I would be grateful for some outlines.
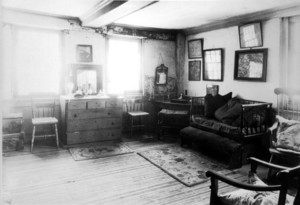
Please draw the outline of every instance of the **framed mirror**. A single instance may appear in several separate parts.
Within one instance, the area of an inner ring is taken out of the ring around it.
[[[203,76],[203,80],[208,81],[223,81],[223,49],[219,48],[217,49],[212,49],[204,50],[204,57]]]
[[[102,66],[100,65],[79,64],[72,64],[71,66],[72,78],[74,86],[73,93],[77,90],[80,90],[84,92],[82,93],[86,93],[91,95],[96,94],[101,90],[103,89],[103,81]]]
[[[159,65],[161,66],[156,67],[155,74],[155,84],[158,85],[165,85],[167,84],[168,74],[168,67],[167,67],[163,64]]]

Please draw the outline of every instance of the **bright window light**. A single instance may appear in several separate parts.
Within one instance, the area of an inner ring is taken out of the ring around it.
[[[141,68],[140,45],[140,40],[124,40],[114,38],[110,38],[108,42],[108,53],[107,86],[107,94],[123,94],[124,91],[136,91],[141,89]]]
[[[16,52],[16,88],[17,86],[16,93],[18,95],[28,95],[32,93],[38,93],[42,94],[49,93],[54,93],[58,94],[59,92],[61,63],[60,34],[59,32],[39,30],[24,29],[20,29],[17,33]]]

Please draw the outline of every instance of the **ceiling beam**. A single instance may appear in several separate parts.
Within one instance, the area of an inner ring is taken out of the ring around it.
[[[80,18],[82,22],[82,26],[100,27],[108,25],[121,18],[133,13],[149,6],[153,4],[159,2],[157,1],[121,1],[105,0],[88,12],[84,16]]]
[[[186,35],[191,35],[204,32],[220,29],[243,24],[256,21],[260,21],[269,20],[269,19],[282,17],[298,15],[300,14],[300,6],[293,6],[289,7],[272,9],[256,12],[249,14],[242,15],[216,21],[207,24],[192,28],[184,29],[183,32]]]

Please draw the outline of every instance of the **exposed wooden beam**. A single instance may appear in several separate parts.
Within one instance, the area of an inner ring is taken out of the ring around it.
[[[97,6],[87,14],[80,18],[83,26],[100,27],[105,26],[112,23],[117,20],[128,15],[140,10],[157,2],[159,1],[116,1],[106,0],[105,2],[98,6]]]
[[[281,8],[271,9],[263,11],[233,17],[216,21],[197,27],[186,29],[183,30],[184,34],[189,35],[205,32],[206,32],[218,29],[227,28],[227,27],[236,26],[241,24],[255,21],[259,21],[268,20],[272,18],[276,18],[286,16],[290,16],[299,15],[300,13],[300,6],[290,6],[292,7],[285,8]]]

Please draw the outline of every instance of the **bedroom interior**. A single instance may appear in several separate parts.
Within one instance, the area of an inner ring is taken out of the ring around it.
[[[300,204],[300,110],[300,93],[298,84],[300,47],[300,0],[260,0],[244,1],[228,0],[161,1],[66,0],[51,0],[42,2],[37,0],[0,0],[1,4],[1,101],[0,134],[2,143],[1,154],[1,203],[7,204],[205,204]],[[43,114],[43,118],[36,118],[36,114]]]

